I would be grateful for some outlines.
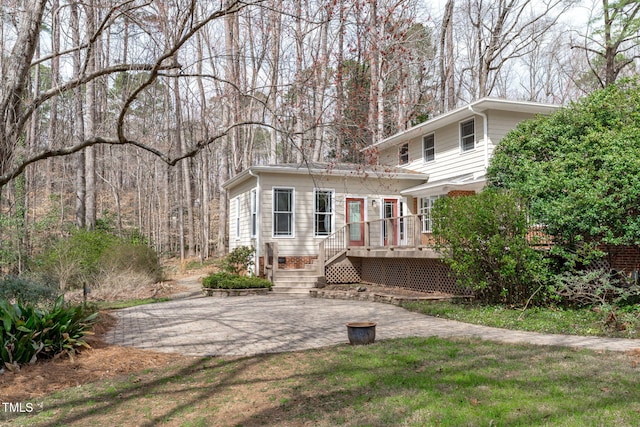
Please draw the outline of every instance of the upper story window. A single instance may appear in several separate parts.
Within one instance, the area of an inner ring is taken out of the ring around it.
[[[463,152],[475,149],[475,119],[471,119],[460,123],[460,143],[461,151]]]
[[[404,143],[406,144],[402,144],[399,148],[398,157],[399,155],[399,165],[403,165],[408,163],[409,161],[409,143]]]
[[[274,237],[293,237],[294,233],[294,190],[291,188],[273,188],[273,233]]]
[[[431,134],[423,137],[423,158],[424,162],[429,162],[435,160],[435,134]]]
[[[334,190],[320,190],[316,189],[314,199],[314,236],[327,236],[332,234],[334,210]]]

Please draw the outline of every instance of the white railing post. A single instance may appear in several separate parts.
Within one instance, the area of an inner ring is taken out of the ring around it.
[[[366,222],[364,222],[364,246],[366,247],[370,247],[370,222],[368,221]]]
[[[318,263],[317,267],[318,271],[319,276],[324,276],[325,264],[326,259],[325,244],[325,240],[324,240],[319,243]]]

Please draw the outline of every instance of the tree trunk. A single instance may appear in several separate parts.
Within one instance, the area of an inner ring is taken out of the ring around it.
[[[60,79],[60,58],[58,54],[60,47],[59,8],[59,0],[52,0],[52,6],[51,39],[52,47],[51,74],[51,88],[58,87]],[[57,143],[58,135],[58,97],[54,97],[51,102],[48,125],[48,142],[49,146],[53,146]],[[53,182],[55,164],[54,159],[47,159],[46,166],[46,194],[47,198],[55,191]]]
[[[282,0],[273,0],[273,8],[270,14],[270,18],[271,34],[272,34],[270,55],[271,63],[270,85],[269,92],[268,105],[270,113],[272,127],[269,131],[270,138],[269,161],[270,164],[278,164],[277,149],[277,144],[278,140],[276,127],[278,123],[278,116],[277,112],[278,104],[278,89],[280,66],[281,32],[282,22]]]
[[[85,169],[85,153],[82,150],[75,155],[76,159],[76,207],[75,211],[76,219],[76,224],[78,228],[84,228],[86,216],[86,192]],[[84,139],[84,122],[83,95],[81,86],[74,89],[74,114],[73,133],[74,143],[81,143]],[[71,28],[74,46],[79,46],[81,41],[79,26],[78,5],[75,3],[71,3]],[[78,49],[73,56],[73,67],[74,75],[78,76],[81,72],[81,63],[80,52]]]
[[[85,215],[85,221],[84,226],[89,230],[95,229],[96,219],[96,148],[92,146],[85,149],[85,184],[86,188]],[[86,103],[84,132],[86,136],[91,137],[96,134],[96,121],[97,117],[96,106],[96,80],[90,80],[86,86]],[[87,6],[85,6],[86,16],[86,40],[92,40],[95,32],[95,20],[93,0],[89,0]],[[90,74],[94,72],[97,68],[97,43],[88,49],[86,61],[87,63],[86,72]]]
[[[372,143],[378,142],[378,122],[380,113],[378,100],[379,92],[379,83],[381,78],[380,71],[379,55],[380,43],[379,35],[377,7],[377,0],[368,0],[370,5],[369,16],[369,24],[368,28],[369,34],[371,40],[369,53],[370,65],[370,79],[369,102],[369,117],[368,122],[369,130],[374,139]]]
[[[454,78],[453,69],[454,60],[453,41],[453,16],[454,0],[447,0],[440,35],[440,53],[439,57],[440,69],[440,113],[443,113],[451,109],[455,108],[456,104],[455,99]]]
[[[8,58],[3,58],[4,78],[0,84],[2,88],[0,92],[0,175],[4,174],[6,170],[12,167],[13,154],[19,139],[24,137],[22,130],[15,125],[20,121],[19,114],[23,111],[24,95],[30,75],[31,63],[38,43],[42,17],[48,0],[35,0],[21,9],[17,18],[18,27],[16,33],[17,37]]]

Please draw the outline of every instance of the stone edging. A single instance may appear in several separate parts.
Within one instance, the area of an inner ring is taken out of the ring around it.
[[[465,297],[452,296],[448,297],[438,296],[411,297],[407,296],[402,296],[380,293],[331,290],[315,289],[311,289],[309,292],[311,297],[318,298],[332,299],[351,300],[368,301],[386,303],[395,305],[399,305],[406,302],[423,301],[451,301]]]
[[[263,295],[268,294],[271,290],[268,288],[262,288],[240,289],[224,289],[202,288],[202,292],[204,296],[219,297],[244,296],[253,295]]]

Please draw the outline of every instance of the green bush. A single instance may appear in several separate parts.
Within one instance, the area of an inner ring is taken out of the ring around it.
[[[35,305],[42,304],[53,303],[57,296],[57,291],[54,287],[41,284],[26,278],[14,276],[7,276],[0,279],[0,300],[7,300],[11,302],[19,302],[23,304],[31,304]]]
[[[268,280],[253,276],[242,276],[225,272],[220,272],[209,275],[202,280],[202,286],[206,288],[217,289],[242,289],[265,288],[271,289],[272,283]]]
[[[101,270],[109,271],[110,270],[122,270],[138,272],[147,274],[152,282],[162,281],[163,273],[157,253],[150,247],[142,244],[132,243],[125,241],[117,241],[106,249],[99,261]]]
[[[242,273],[246,273],[254,263],[255,248],[247,246],[241,246],[234,249],[226,256],[221,260],[220,267],[225,272],[238,275]]]
[[[144,245],[132,243],[102,230],[89,231],[81,230],[76,230],[67,238],[59,240],[49,247],[38,260],[36,268],[41,275],[60,284],[61,290],[79,288],[85,285],[93,285],[99,282],[101,276],[114,270],[142,272],[148,274],[151,282],[161,280],[162,272],[157,255],[153,249]]]
[[[47,248],[37,262],[37,270],[46,277],[58,282],[62,290],[82,287],[85,284],[90,284],[94,282],[99,272],[99,261],[106,249],[116,241],[116,237],[100,230],[93,231],[75,230],[68,238],[60,239]]]
[[[32,305],[17,303],[12,304],[5,300],[0,300],[0,358],[6,367],[11,370],[22,364],[33,363],[39,358],[49,358],[58,356],[62,354],[74,354],[77,348],[82,346],[89,347],[84,338],[95,321],[98,313],[87,313],[86,309],[80,306],[66,306],[61,295],[55,302],[50,310],[41,310]]]
[[[471,196],[452,198],[444,198],[437,201],[433,210],[434,235],[439,243],[438,248],[444,255],[444,260],[453,271],[459,284],[474,290],[476,300],[487,303],[524,304],[533,294],[539,299],[545,296],[545,292],[536,292],[547,279],[546,260],[541,253],[531,248],[528,239],[528,226],[526,213],[517,197],[511,193],[492,190],[486,190],[481,193]]]

